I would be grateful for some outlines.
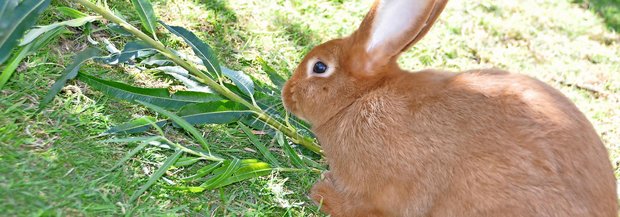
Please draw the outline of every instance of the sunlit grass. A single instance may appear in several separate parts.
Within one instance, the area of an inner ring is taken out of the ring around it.
[[[320,215],[305,195],[318,176],[312,173],[277,174],[217,190],[198,194],[173,191],[158,183],[134,205],[126,203],[130,196],[169,155],[151,146],[117,171],[106,171],[135,145],[114,145],[97,143],[98,138],[92,138],[111,126],[148,113],[144,108],[108,98],[78,82],[71,83],[42,115],[31,118],[38,101],[69,60],[65,50],[82,48],[85,39],[69,36],[28,59],[0,94],[0,174],[0,209],[11,215],[23,214],[76,215],[201,215],[300,216]],[[455,71],[479,68],[497,67],[536,77],[557,88],[573,100],[592,122],[609,149],[614,164],[620,161],[620,36],[610,30],[606,21],[594,12],[567,0],[524,1],[496,0],[469,1],[452,0],[429,35],[400,59],[401,67],[415,71],[431,67]],[[286,77],[308,50],[324,41],[349,34],[355,29],[370,6],[372,0],[332,1],[324,0],[314,1],[292,0],[263,1],[255,0],[174,1],[153,1],[159,18],[170,24],[187,27],[218,50],[219,59],[232,68],[265,78],[257,58],[262,58]],[[259,155],[244,133],[234,127],[209,125],[202,127],[206,138],[219,153],[245,158]],[[171,83],[156,76],[115,68],[103,68],[91,65],[84,68],[86,72],[151,87],[161,87]],[[128,1],[108,1],[111,7],[137,22],[137,17],[131,14]],[[161,35],[166,44],[188,51],[179,38]],[[179,142],[189,142],[186,136],[172,128],[165,128],[166,133]],[[167,176],[174,178],[190,172],[174,168]],[[43,23],[54,22],[57,18],[52,11],[44,16]],[[272,144],[270,138],[262,137],[266,144]]]

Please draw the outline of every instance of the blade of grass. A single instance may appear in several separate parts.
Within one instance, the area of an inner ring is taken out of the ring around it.
[[[230,161],[230,162],[223,173],[208,180],[198,187],[202,187],[206,189],[213,189],[213,187],[221,183],[231,176],[240,166],[242,162],[238,159],[236,158]]]
[[[242,181],[253,178],[269,175],[274,170],[271,168],[264,168],[260,169],[257,169],[234,175],[230,177],[216,185],[209,187],[209,189],[221,188],[222,187]]]
[[[133,149],[128,153],[113,166],[109,171],[112,171],[120,167],[121,166],[132,157],[147,146],[148,145],[150,145],[146,142],[142,142],[144,143],[141,143]]]
[[[129,203],[132,203],[150,187],[159,179],[161,178],[166,171],[170,168],[183,153],[183,151],[179,149],[174,154],[167,158],[167,160],[160,166],[156,172],[152,174],[148,181],[143,185],[136,191],[132,195],[129,200]]]
[[[210,154],[209,146],[206,141],[205,139],[199,131],[189,123],[185,120],[171,112],[168,111],[158,106],[146,102],[140,101],[136,101],[139,103],[165,116],[169,118],[178,125],[180,126],[194,137],[202,147],[202,148],[207,150]]]
[[[184,178],[182,179],[185,181],[194,181],[199,178],[201,178],[209,174],[223,163],[221,160],[220,162],[218,162],[212,163],[198,170],[194,175]]]
[[[157,140],[162,138],[159,136],[147,136],[145,137],[137,137],[119,138],[109,139],[100,141],[98,142],[105,143],[124,143],[139,142],[143,142],[148,143],[148,142]]]
[[[251,142],[271,164],[277,167],[280,167],[281,165],[278,161],[271,153],[266,146],[262,144],[259,140],[252,132],[249,127],[245,126],[242,122],[238,122],[239,126],[243,132],[247,135]]]
[[[278,132],[276,134],[276,140],[279,145],[283,148],[286,154],[289,158],[294,166],[298,168],[307,169],[308,168],[306,164],[305,164],[297,153],[288,143],[284,137],[282,133]]]

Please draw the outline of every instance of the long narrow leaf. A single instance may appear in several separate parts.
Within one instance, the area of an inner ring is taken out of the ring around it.
[[[245,109],[239,104],[231,101],[221,100],[222,101],[217,101],[202,103],[189,104],[181,108],[177,114],[179,116],[191,124],[226,124],[235,122],[245,116],[252,114],[252,112]],[[143,132],[151,128],[154,121],[157,126],[162,127],[171,120],[165,120],[157,121],[151,117],[142,117],[111,128],[104,133],[111,134],[126,133],[126,134]]]
[[[184,39],[184,40],[193,50],[196,55],[203,61],[203,65],[206,66],[208,71],[212,73],[216,73],[217,75],[221,74],[221,69],[218,61],[211,47],[207,44],[202,41],[193,33],[186,29],[182,27],[176,26],[170,26],[160,21],[161,24],[167,29],[174,34]]]
[[[46,95],[41,101],[39,105],[39,110],[43,109],[48,104],[52,101],[54,97],[58,94],[65,85],[67,81],[72,79],[76,77],[81,66],[84,62],[96,56],[100,55],[100,51],[95,48],[88,48],[83,51],[79,52],[74,58],[72,64],[67,67],[63,72],[60,78],[56,80],[56,81],[52,86]]]
[[[8,58],[14,48],[26,30],[36,23],[37,18],[42,11],[49,6],[51,0],[24,0],[20,2],[19,0],[4,0],[0,2],[0,64],[4,63]]]
[[[204,158],[196,157],[183,157],[179,159],[178,159],[176,163],[174,165],[177,167],[182,167],[189,166],[203,159]]]
[[[238,170],[241,165],[241,161],[240,160],[235,158],[231,161],[230,162],[222,173],[208,180],[200,186],[206,189],[212,189],[216,186],[221,184],[229,178],[232,174]]]
[[[73,19],[78,18],[89,16],[88,15],[77,10],[69,7],[64,7],[64,6],[62,7],[56,7],[57,12],[58,11],[62,14],[68,17],[75,18]]]
[[[220,182],[216,185],[210,186],[209,189],[221,188],[222,187],[242,181],[253,178],[264,176],[271,174],[272,170],[271,168],[263,168],[265,169],[260,169],[254,170],[239,174],[234,175],[221,182]]]
[[[110,31],[114,33],[118,34],[122,36],[132,36],[133,34],[126,30],[118,24],[112,23],[107,26]]]
[[[183,68],[179,66],[162,66],[160,67],[154,68],[151,70],[159,70],[169,75],[182,82],[184,86],[188,88],[188,90],[193,91],[210,93],[214,92],[209,87],[197,81],[193,75],[189,74],[189,72]]]
[[[27,55],[32,46],[30,45],[26,45],[28,46],[21,47],[16,53],[9,61],[7,65],[2,71],[0,75],[0,89],[2,89],[14,72],[18,67],[21,62]]]
[[[303,162],[301,158],[289,144],[286,140],[286,139],[281,132],[277,132],[276,135],[276,140],[279,145],[284,149],[284,151],[291,161],[291,162],[294,166],[298,168],[307,169],[307,165]]]
[[[249,115],[253,113],[249,111],[216,111],[214,112],[206,112],[191,114],[180,116],[189,123],[194,125],[203,124],[227,124],[232,123],[237,121],[241,118]],[[151,123],[139,121],[135,122],[137,120],[133,120],[125,124],[117,126],[111,128],[104,133],[109,134],[130,134],[144,132],[148,130],[152,127]],[[156,126],[162,127],[171,120],[163,120],[155,122]]]
[[[2,71],[0,75],[0,89],[2,89],[24,58],[31,54],[35,51],[46,45],[53,39],[64,31],[64,29],[56,29],[52,31],[49,31],[37,38],[34,42],[20,48],[16,53],[10,60],[7,65]]]
[[[203,177],[207,175],[220,166],[223,162],[221,161],[219,162],[215,162],[208,165],[198,170],[194,175],[184,178],[183,179],[183,180],[188,181],[192,181]]]
[[[147,57],[156,53],[156,50],[146,43],[142,41],[133,41],[125,44],[124,48],[121,52],[115,53],[107,57],[98,58],[94,60],[96,60],[110,65],[115,65],[128,62],[137,58],[143,58]]]
[[[183,190],[187,190],[193,192],[201,192],[205,190],[209,190],[222,187],[242,181],[271,174],[273,170],[270,165],[264,162],[261,162],[255,159],[247,159],[241,160],[236,159],[224,162],[222,167],[218,167],[222,162],[211,164],[200,169],[197,175],[184,179],[187,181],[192,181],[204,176],[212,172],[212,176],[199,186],[187,187],[177,187],[174,189]]]
[[[250,97],[253,98],[254,92],[254,83],[251,78],[247,75],[241,72],[229,69],[230,68],[222,67],[222,74],[223,74],[232,80],[235,85],[245,94]]]
[[[49,25],[37,27],[29,31],[25,34],[21,43],[20,42],[20,46],[22,46],[31,42],[36,38],[45,33],[60,27],[67,26],[76,27],[81,26],[87,23],[92,22],[96,20],[102,18],[98,16],[86,16],[88,17],[83,17],[71,20],[55,23]]]
[[[146,102],[140,101],[137,102],[155,111],[171,119],[172,121],[180,126],[189,133],[196,139],[199,144],[201,144],[202,148],[207,150],[210,154],[209,146],[207,142],[200,132],[193,126],[185,120],[171,112],[168,111],[160,107]]]
[[[123,143],[142,142],[147,143],[153,141],[155,141],[161,139],[161,137],[159,136],[147,136],[143,137],[134,137],[120,138],[116,138],[108,139],[100,141],[98,142],[105,143]]]
[[[153,38],[157,39],[156,34],[156,27],[157,19],[153,9],[153,7],[150,1],[151,0],[131,0],[134,7],[140,18],[141,22],[142,25],[147,32],[152,34]]]
[[[186,91],[178,91],[172,94],[165,88],[144,88],[136,87],[122,83],[100,79],[83,73],[79,73],[78,79],[88,84],[92,87],[103,92],[107,95],[117,98],[130,101],[141,100],[162,107],[170,109],[178,109],[188,104],[203,102],[208,102],[223,99],[218,95],[209,93]]]
[[[152,174],[148,181],[143,185],[138,190],[134,192],[129,201],[129,203],[132,203],[150,187],[159,179],[160,179],[163,174],[176,162],[181,155],[182,155],[183,151],[179,150],[178,150],[164,162],[162,166],[160,166],[156,172]]]
[[[251,132],[250,128],[239,122],[239,125],[243,132],[247,135],[251,142],[271,164],[277,167],[280,167],[281,165],[278,161],[271,153],[266,146],[262,144],[256,136]]]
[[[180,116],[187,121],[192,124],[225,124],[232,123],[240,119],[245,116],[251,115],[253,113],[248,110],[233,110],[229,111],[209,111],[201,112],[186,114]]]
[[[269,66],[267,62],[261,58],[258,59],[258,60],[262,67],[263,71],[265,71],[267,74],[271,82],[280,90],[281,90],[286,80],[279,75],[276,71],[276,70]]]
[[[156,122],[156,118],[148,116],[144,116],[130,121],[126,123],[116,126],[113,127],[107,130],[104,134],[126,133],[127,134],[142,132],[146,131],[146,130],[150,129],[151,125],[151,123],[155,122],[159,127],[164,127],[162,126],[166,123],[164,122],[160,123]]]

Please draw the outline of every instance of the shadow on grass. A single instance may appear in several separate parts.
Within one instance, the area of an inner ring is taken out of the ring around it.
[[[620,0],[572,0],[573,3],[579,4],[583,7],[594,11],[602,17],[607,27],[617,32],[620,32]]]

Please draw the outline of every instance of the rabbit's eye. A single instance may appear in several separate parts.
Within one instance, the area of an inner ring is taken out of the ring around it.
[[[316,73],[321,74],[326,72],[328,68],[328,66],[324,63],[320,61],[319,61],[315,63],[313,67],[313,72]]]

